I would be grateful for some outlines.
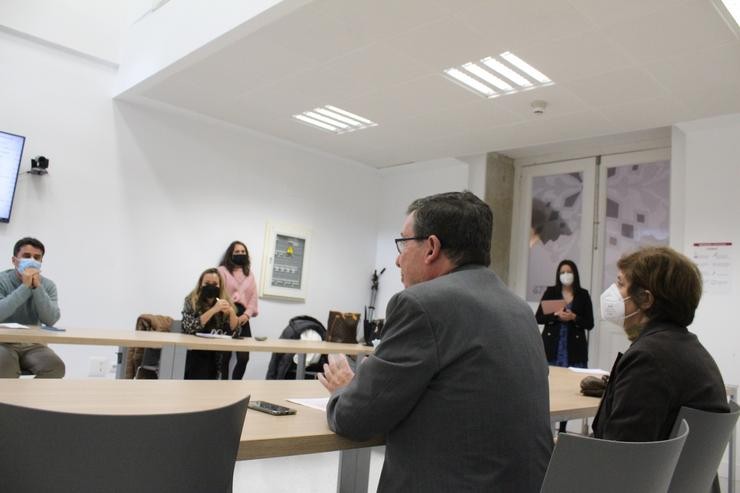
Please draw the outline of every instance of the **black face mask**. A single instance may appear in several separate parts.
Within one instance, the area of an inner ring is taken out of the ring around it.
[[[236,255],[232,255],[232,262],[237,265],[242,266],[246,264],[247,256],[246,254],[234,254]]]
[[[209,299],[217,297],[220,291],[219,286],[210,284],[202,286],[201,293],[204,298]]]

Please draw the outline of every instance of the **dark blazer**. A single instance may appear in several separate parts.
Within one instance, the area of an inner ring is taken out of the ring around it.
[[[560,323],[568,324],[568,338],[567,345],[569,366],[580,364],[586,366],[588,361],[588,347],[586,335],[586,331],[590,331],[594,326],[593,312],[591,299],[587,290],[582,289],[575,291],[571,311],[576,314],[576,318],[573,322],[562,322],[553,314],[544,315],[540,304],[536,313],[537,322],[544,325],[542,336],[547,360],[551,362],[556,360],[558,344],[560,336]],[[561,289],[556,286],[549,286],[543,295],[542,300],[554,300],[563,298]]]
[[[528,305],[508,290],[492,271],[480,265],[467,265],[432,280],[414,285],[397,294],[389,301],[381,341],[374,352],[358,367],[356,376],[348,386],[333,393],[327,409],[328,426],[341,435],[360,441],[380,434],[386,437],[385,459],[378,488],[378,492],[454,492],[471,491],[531,493],[539,492],[552,448],[549,412],[548,369],[535,320]]]
[[[618,356],[611,373],[610,378],[593,425],[594,435],[598,438],[623,441],[649,441],[664,440],[668,438],[679,411],[682,406],[713,412],[729,412],[724,383],[715,361],[698,340],[687,328],[667,323],[655,323],[647,326],[625,353]]]

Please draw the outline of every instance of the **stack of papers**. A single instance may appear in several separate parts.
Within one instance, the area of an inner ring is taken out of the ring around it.
[[[195,335],[199,337],[207,338],[226,339],[231,339],[232,337],[231,335],[225,334],[221,334],[201,333],[196,333]]]
[[[4,328],[19,329],[28,329],[29,327],[21,324],[8,322],[9,323],[4,323],[0,324],[0,327]]]
[[[324,398],[298,398],[286,399],[290,402],[305,406],[310,408],[319,410],[325,412],[328,404],[329,396]]]
[[[569,367],[568,369],[571,371],[578,373],[590,374],[595,375],[609,375],[609,372],[602,369],[590,368],[583,368]]]

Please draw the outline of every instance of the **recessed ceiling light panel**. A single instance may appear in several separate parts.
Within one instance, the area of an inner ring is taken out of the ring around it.
[[[379,125],[378,124],[366,118],[334,106],[330,105],[306,111],[300,114],[293,115],[294,119],[302,123],[336,134],[341,134],[372,127]]]
[[[450,68],[445,70],[445,74],[458,83],[462,84],[463,86],[487,97],[494,97],[498,94],[487,85],[455,68]]]
[[[721,0],[722,3],[734,20],[737,26],[740,27],[740,0]]]
[[[454,82],[478,94],[488,98],[511,94],[553,84],[552,80],[517,56],[510,52],[505,52],[496,57],[487,57],[480,60],[480,64],[470,62],[457,67],[452,67],[444,70],[445,76]]]

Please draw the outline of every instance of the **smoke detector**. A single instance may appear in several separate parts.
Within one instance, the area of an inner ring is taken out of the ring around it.
[[[542,100],[536,100],[531,103],[532,112],[533,114],[538,116],[544,114],[545,110],[547,106],[547,102]]]

